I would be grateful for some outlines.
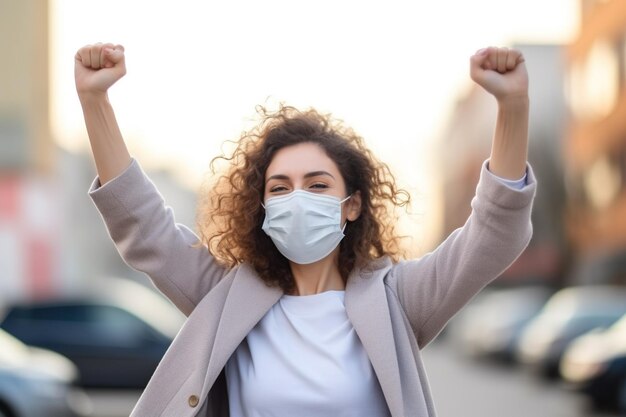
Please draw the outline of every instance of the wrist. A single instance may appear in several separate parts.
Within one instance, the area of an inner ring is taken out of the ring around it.
[[[107,91],[93,90],[89,90],[87,91],[78,91],[79,100],[83,106],[88,105],[96,105],[102,103],[109,103]]]
[[[497,98],[498,105],[500,109],[510,109],[518,111],[529,107],[529,97],[527,93],[521,93],[519,94],[508,95],[501,97]]]

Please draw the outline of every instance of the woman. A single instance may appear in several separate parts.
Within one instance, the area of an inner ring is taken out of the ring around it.
[[[530,214],[536,181],[526,161],[528,122],[528,80],[523,58],[519,51],[491,47],[479,51],[470,59],[472,79],[496,97],[499,108],[490,160],[485,161],[468,221],[433,252],[417,260],[398,261],[392,222],[385,207],[406,203],[405,193],[397,189],[385,166],[376,161],[356,134],[312,110],[303,113],[285,106],[274,114],[265,114],[260,126],[244,135],[231,159],[231,168],[212,191],[200,225],[201,239],[186,227],[176,224],[171,210],[127,150],[107,97],[107,89],[125,74],[124,51],[120,45],[99,44],[82,47],[75,56],[75,78],[98,173],[90,192],[122,256],[129,265],[148,274],[158,288],[189,318],[157,368],[131,416],[141,416],[435,416],[435,411],[419,353],[466,302],[498,275],[523,251],[531,236]]]

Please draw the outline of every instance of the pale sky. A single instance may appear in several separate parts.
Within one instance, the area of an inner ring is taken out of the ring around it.
[[[435,201],[433,143],[453,103],[469,84],[468,57],[483,46],[517,43],[562,43],[570,41],[578,30],[579,0],[487,0],[409,1],[319,0],[307,2],[288,0],[171,1],[153,0],[51,0],[52,112],[53,133],[60,144],[72,150],[86,149],[88,143],[73,83],[73,55],[81,45],[100,41],[124,44],[126,49],[128,74],[109,92],[130,151],[147,167],[160,166],[171,168],[185,183],[196,187],[224,140],[237,138],[255,116],[254,105],[266,103],[273,107],[279,102],[331,112],[361,134],[380,159],[390,164],[401,184],[420,197],[414,210],[427,216],[436,210],[428,200]]]

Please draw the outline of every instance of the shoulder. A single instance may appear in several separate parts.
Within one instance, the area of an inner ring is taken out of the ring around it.
[[[351,286],[356,286],[360,287],[376,285],[382,285],[394,268],[396,264],[390,257],[385,256],[374,260],[370,260],[355,267],[348,278],[347,289]]]

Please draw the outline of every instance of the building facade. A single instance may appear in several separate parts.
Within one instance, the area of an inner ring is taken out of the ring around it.
[[[567,208],[565,214],[567,234],[575,253],[573,280],[579,283],[626,283],[626,3],[622,0],[582,0],[581,24],[578,36],[567,49],[566,95],[571,118],[564,143],[565,174],[567,191]]]

